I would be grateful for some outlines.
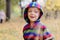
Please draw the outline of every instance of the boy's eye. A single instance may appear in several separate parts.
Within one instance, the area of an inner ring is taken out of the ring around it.
[[[35,11],[35,13],[38,13],[38,11]]]
[[[29,11],[27,12],[31,12],[33,11]]]
[[[39,13],[39,11],[34,11],[35,13]]]

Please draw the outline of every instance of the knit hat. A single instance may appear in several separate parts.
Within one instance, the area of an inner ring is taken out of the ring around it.
[[[38,19],[36,20],[38,21],[40,19],[43,14],[42,9],[41,11],[41,6],[36,2],[32,2],[25,8],[24,13],[24,18],[27,23],[30,23],[28,16],[28,9],[32,7],[35,7],[39,9],[40,11],[40,15]]]

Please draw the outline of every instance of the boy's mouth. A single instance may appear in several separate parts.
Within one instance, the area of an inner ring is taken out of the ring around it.
[[[34,16],[30,16],[32,18],[36,18]]]

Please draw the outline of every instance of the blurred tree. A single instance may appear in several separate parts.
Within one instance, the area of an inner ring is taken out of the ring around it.
[[[32,0],[32,2],[36,2],[38,0]]]
[[[51,15],[50,17],[50,13],[47,12],[45,16],[45,19],[50,19]]]
[[[20,13],[21,10],[19,5],[21,4],[19,4],[20,0],[11,0],[11,14],[12,12],[11,16],[15,17],[22,15]],[[14,15],[15,16],[13,16],[13,15]]]
[[[23,15],[23,9],[22,4],[21,4],[23,0],[20,0],[20,4],[21,12],[21,18]]]
[[[57,14],[58,10],[55,10],[55,14],[54,18],[56,19],[58,15]]]
[[[55,4],[54,5],[54,0],[47,0],[46,5],[46,6],[48,10],[52,10],[54,8]]]
[[[6,21],[9,21],[11,12],[11,7],[10,9],[11,5],[11,0],[6,0]]]
[[[58,15],[57,11],[58,13],[58,8],[55,4],[56,11],[55,9],[54,19],[56,19]]]
[[[5,0],[0,0],[0,10],[4,9],[5,5]]]
[[[13,6],[18,5],[18,2],[21,0],[11,0],[12,7]]]
[[[60,0],[53,0],[56,2],[54,3],[57,7],[57,9],[59,5],[60,8]]]
[[[26,0],[28,1],[24,0],[20,0],[20,4],[19,2],[21,10],[21,17],[23,17],[23,13],[24,9],[28,3],[28,2],[32,0]]]

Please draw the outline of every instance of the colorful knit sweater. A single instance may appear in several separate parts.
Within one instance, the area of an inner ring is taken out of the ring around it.
[[[24,40],[52,40],[52,34],[47,30],[46,26],[42,25],[39,21],[37,24],[36,22],[32,28],[30,25],[30,24],[25,25],[23,29],[23,36]]]

